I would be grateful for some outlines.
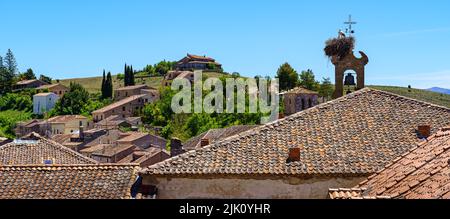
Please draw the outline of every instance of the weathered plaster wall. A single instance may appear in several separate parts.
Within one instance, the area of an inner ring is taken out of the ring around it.
[[[144,184],[149,185],[157,185],[158,191],[158,198],[163,199],[215,198],[224,199],[262,199],[266,198],[271,199],[327,199],[328,188],[348,188],[353,187],[364,180],[364,177],[344,178],[320,178],[302,179],[291,177],[280,179],[270,179],[266,178],[256,179],[220,178],[203,179],[183,178],[155,178],[144,176]]]

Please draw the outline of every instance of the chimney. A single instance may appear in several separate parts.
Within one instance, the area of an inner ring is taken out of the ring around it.
[[[204,147],[210,145],[210,140],[207,138],[202,138],[201,141],[201,147]]]
[[[183,153],[182,144],[180,139],[176,138],[172,138],[171,140],[171,144],[170,153],[171,157],[173,157]]]
[[[420,138],[428,138],[431,134],[431,126],[429,125],[419,125],[418,128],[418,133]]]
[[[300,161],[300,149],[299,147],[295,147],[293,148],[289,148],[289,153],[288,157],[289,156],[286,161],[286,163],[296,162]]]
[[[85,136],[84,132],[84,128],[85,127],[81,126],[79,128],[79,138],[82,142],[84,140]]]

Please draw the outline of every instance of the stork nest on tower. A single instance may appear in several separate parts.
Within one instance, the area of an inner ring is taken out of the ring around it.
[[[353,51],[355,44],[355,38],[353,37],[343,37],[341,38],[333,38],[326,41],[324,51],[325,51],[325,55],[329,57],[329,58],[336,57],[341,60],[342,59]]]

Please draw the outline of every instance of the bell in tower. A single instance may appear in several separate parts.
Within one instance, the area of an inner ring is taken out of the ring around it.
[[[350,73],[348,73],[345,78],[344,83],[345,86],[356,86],[355,80],[354,76]]]

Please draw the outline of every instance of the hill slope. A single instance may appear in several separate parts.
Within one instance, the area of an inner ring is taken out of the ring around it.
[[[426,90],[439,93],[446,94],[450,94],[450,89],[441,88],[437,87],[434,87]]]
[[[375,89],[376,89],[393,93],[407,97],[423,101],[450,108],[450,95],[446,94],[442,94],[430,91],[418,89],[411,89],[410,93],[408,88],[401,87],[383,86],[368,86]]]

